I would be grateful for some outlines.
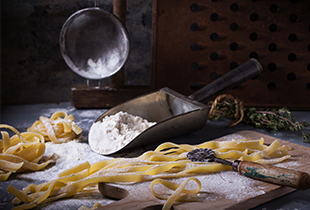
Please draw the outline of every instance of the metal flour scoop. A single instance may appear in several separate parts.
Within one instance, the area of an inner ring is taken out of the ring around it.
[[[139,116],[152,122],[157,122],[157,124],[147,129],[127,144],[117,150],[103,155],[108,155],[113,153],[156,142],[162,142],[167,139],[178,136],[201,129],[205,124],[208,118],[210,107],[204,104],[209,100],[223,91],[233,88],[249,79],[256,77],[262,73],[262,65],[255,59],[250,59],[250,60],[209,84],[188,97],[178,93],[168,88],[163,88],[158,91],[135,98],[110,109],[99,117],[96,122],[101,121],[106,116],[113,115],[120,111],[126,112],[133,115]]]
[[[89,79],[94,80],[98,80],[112,76],[114,74],[120,70],[127,60],[130,49],[129,35],[125,27],[119,19],[114,15],[106,11],[99,8],[99,0],[95,0],[95,7],[82,9],[76,12],[67,19],[61,30],[59,43],[61,52],[64,59],[68,66],[77,74],[87,79],[87,83],[89,87]]]

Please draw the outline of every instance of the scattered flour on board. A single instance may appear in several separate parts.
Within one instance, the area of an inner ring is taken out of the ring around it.
[[[91,148],[96,152],[102,154],[109,154],[116,151],[120,148],[126,145],[133,139],[145,130],[150,127],[156,124],[155,122],[149,122],[141,117],[132,115],[121,111],[116,114],[104,117],[101,121],[94,123],[90,129],[89,136],[88,140]]]
[[[217,199],[219,197],[223,197],[227,199],[234,200],[239,202],[248,198],[254,197],[259,195],[266,194],[263,188],[259,186],[259,181],[241,175],[237,172],[233,171],[225,171],[211,174],[207,176],[201,176],[197,177],[204,184],[201,190],[218,196],[213,196],[213,199]]]
[[[244,139],[244,136],[237,134],[232,134],[228,136],[224,136],[217,139],[219,141],[231,141],[235,139],[235,140],[238,139]]]
[[[212,202],[217,202],[221,200],[226,199],[232,200],[238,202],[264,194],[265,194],[264,187],[260,186],[260,182],[258,181],[239,174],[238,172],[232,171],[220,171],[222,172],[211,173],[207,175],[203,175],[191,176],[197,178],[201,182],[202,188],[198,194],[199,200],[202,200]],[[151,196],[150,186],[150,182],[141,182],[143,183],[125,184],[115,184],[119,187],[127,190],[132,195],[143,199]],[[164,194],[171,194],[174,192],[159,184],[154,185],[154,189],[157,193]],[[185,189],[194,189],[198,186],[194,181],[189,181]],[[188,179],[188,177],[184,178],[169,179],[175,183],[180,184],[186,179]]]
[[[275,166],[284,168],[293,169],[297,166],[297,167],[301,165],[298,161],[294,160],[286,160],[286,161],[275,164],[273,165]]]

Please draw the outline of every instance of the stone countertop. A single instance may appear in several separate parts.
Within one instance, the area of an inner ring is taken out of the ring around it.
[[[80,140],[86,144],[88,132],[93,122],[102,114],[108,110],[104,109],[76,109],[72,107],[70,102],[63,102],[65,103],[52,104],[17,105],[15,106],[2,107],[0,123],[12,125],[21,132],[23,132],[32,125],[35,120],[38,120],[39,116],[43,116],[50,117],[55,111],[65,111],[75,117],[75,121],[83,130]],[[240,124],[234,127],[228,127],[229,120],[224,120],[220,121],[208,121],[202,129],[196,132],[172,139],[170,140],[176,143],[188,143],[189,138],[191,140],[190,144],[198,144],[208,140],[212,140],[223,136],[245,130],[250,130],[258,132],[301,145],[310,147],[310,143],[303,143],[301,134],[289,131],[279,131],[275,133],[273,131],[257,129],[255,127],[243,124]],[[256,207],[252,210],[265,209],[289,209],[310,209],[310,189],[303,191],[298,190]],[[23,180],[18,174],[10,175],[9,181],[0,182],[0,209],[11,209],[13,206],[10,201],[15,197],[6,191],[7,186],[11,184],[18,189],[21,189],[31,183],[43,183],[39,180]],[[56,209],[66,207],[66,209],[78,209],[81,205],[85,205],[90,208],[94,203],[99,201],[103,204],[107,204],[114,201],[104,198],[99,195],[91,195],[83,199],[82,203],[78,198],[74,197],[71,202],[65,201],[71,199],[65,199],[54,205],[45,206],[45,209]],[[297,121],[305,120],[310,122],[310,111],[293,111],[293,114]],[[156,145],[150,145],[145,148],[136,151],[136,153],[140,153],[150,149],[155,149]],[[137,155],[134,151],[123,155]],[[310,133],[310,129],[308,126],[305,131]],[[86,199],[89,203],[85,201]]]

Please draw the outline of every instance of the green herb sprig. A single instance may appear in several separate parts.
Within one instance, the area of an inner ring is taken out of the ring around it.
[[[309,122],[305,121],[299,122],[296,121],[291,112],[288,108],[272,109],[261,110],[256,108],[248,108],[238,107],[238,103],[230,98],[226,100],[218,101],[213,112],[210,116],[210,120],[219,120],[225,118],[235,118],[238,108],[242,108],[244,115],[241,121],[247,124],[252,125],[260,129],[271,129],[275,132],[279,130],[289,130],[302,133],[303,142],[310,143],[310,133],[305,133],[302,129],[305,127],[309,126]],[[211,104],[214,102],[210,102]]]

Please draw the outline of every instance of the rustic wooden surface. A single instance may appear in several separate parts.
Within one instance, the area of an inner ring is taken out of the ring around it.
[[[141,185],[140,183],[134,184],[131,187],[124,189],[124,185],[116,185],[99,183],[99,188],[103,195],[120,200],[98,209],[103,210],[124,209],[128,210],[131,209],[161,209],[164,202],[154,197],[148,189],[141,190],[137,190],[137,188],[151,185]],[[254,186],[264,190],[266,193],[261,195],[247,198],[238,202],[233,200],[225,199],[224,197],[213,200],[207,200],[199,202],[178,203],[172,208],[183,210],[189,209],[193,210],[198,209],[212,209],[216,210],[223,209],[249,209],[294,191],[296,189],[276,185],[260,181],[258,181],[260,185]],[[225,140],[229,140],[236,134],[237,134],[249,139],[258,139],[262,137],[265,139],[265,144],[269,144],[276,139],[283,145],[287,145],[293,148],[290,152],[291,159],[299,163],[289,167],[292,169],[310,173],[310,148],[289,142],[273,137],[262,134],[257,132],[245,130],[237,133],[225,136]],[[202,185],[207,184],[202,182]],[[217,193],[221,195],[221,192]],[[216,140],[223,139],[220,138]]]

